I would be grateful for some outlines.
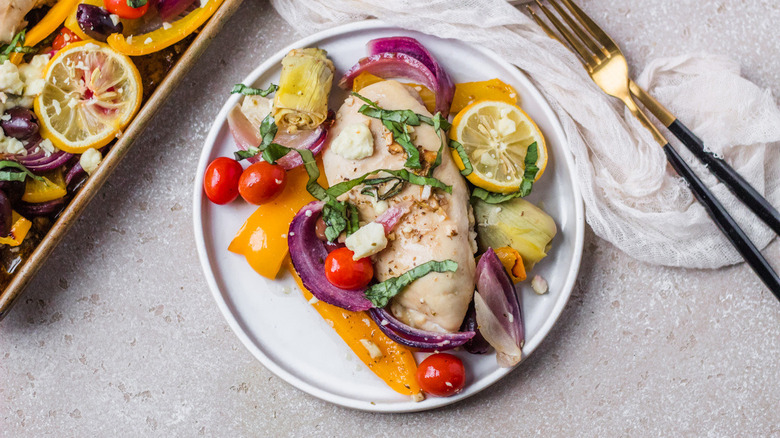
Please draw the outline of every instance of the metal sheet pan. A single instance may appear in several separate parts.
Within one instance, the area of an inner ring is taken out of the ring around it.
[[[84,185],[76,194],[35,249],[19,267],[8,285],[0,294],[0,321],[8,313],[16,299],[21,295],[27,285],[71,226],[77,219],[114,170],[157,111],[191,68],[229,18],[241,4],[242,0],[226,0],[222,5],[202,28],[200,32],[142,107],[134,119],[103,160],[95,173],[90,176]]]

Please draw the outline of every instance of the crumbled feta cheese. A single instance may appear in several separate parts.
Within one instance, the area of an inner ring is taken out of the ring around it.
[[[497,126],[498,132],[505,136],[514,133],[516,130],[516,124],[510,119],[506,117],[503,117],[498,121]]]
[[[388,243],[385,233],[384,228],[380,223],[372,222],[360,227],[357,231],[346,238],[345,243],[347,248],[354,252],[353,260],[358,260],[377,253],[384,249]]]
[[[115,26],[119,24],[120,20],[118,15],[114,14],[110,14],[110,18],[112,22]]]
[[[389,207],[389,205],[387,201],[383,200],[376,200],[375,198],[371,198],[373,205],[374,210],[377,215],[380,215],[386,211]]]
[[[0,67],[0,91],[10,94],[20,95],[23,93],[25,84],[21,77],[17,66],[8,60],[6,60]]]
[[[273,100],[259,95],[248,95],[250,96],[245,96],[241,105],[241,111],[256,128],[260,127],[264,118],[272,111],[273,105]]]
[[[360,339],[359,341],[368,352],[372,359],[378,359],[384,356],[378,346],[373,342],[369,340],[365,339]]]
[[[312,298],[308,300],[308,303],[311,305],[315,304],[320,301],[319,300],[319,299],[313,296],[312,297]]]
[[[346,159],[353,160],[359,160],[373,155],[374,151],[374,139],[369,127],[362,123],[355,123],[345,127],[339,135],[333,141],[330,146],[335,153]]]
[[[305,213],[306,218],[307,217],[311,217],[312,216],[312,212],[311,210],[307,210]]]
[[[102,159],[101,153],[95,148],[91,148],[82,153],[79,162],[81,166],[87,174],[91,175],[97,168]]]
[[[12,118],[10,113],[6,114],[4,114],[4,115],[0,117],[0,120],[5,121],[11,120],[11,118]]]
[[[45,154],[47,157],[54,153],[57,150],[49,139],[44,139],[39,143],[38,147],[45,152]]]
[[[128,44],[132,44],[133,35],[131,35],[126,38],[127,45]]]
[[[153,41],[151,37],[147,37],[144,41],[144,44],[147,45],[152,43]]]
[[[101,48],[100,46],[94,43],[88,43],[83,46],[83,47],[87,49],[94,50],[100,50]],[[129,38],[131,37],[128,37],[128,41],[129,43]]]
[[[546,280],[542,277],[538,275],[535,275],[531,282],[531,286],[535,293],[539,295],[547,294],[548,290],[548,284]]]
[[[35,96],[41,93],[45,84],[44,76],[45,68],[49,61],[49,55],[36,55],[31,59],[30,63],[20,65],[18,69],[21,79],[25,82],[24,96]]]
[[[162,28],[166,30],[170,29],[173,26],[168,22],[163,22],[162,24]]]
[[[424,185],[421,192],[421,198],[422,200],[426,200],[430,197],[432,188],[430,185]]]
[[[25,149],[24,144],[20,141],[15,138],[11,137],[5,136],[1,128],[0,130],[0,153],[7,154],[15,154],[22,153]]]

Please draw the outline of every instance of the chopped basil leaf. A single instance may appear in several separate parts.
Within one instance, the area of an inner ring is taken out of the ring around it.
[[[430,261],[417,266],[397,277],[390,278],[382,282],[372,285],[366,290],[365,295],[377,308],[383,308],[388,304],[389,300],[402,291],[403,289],[414,281],[432,272],[437,272],[441,273],[448,272],[455,272],[459,266],[454,260],[445,260],[443,261]]]
[[[34,53],[38,51],[34,48],[24,46],[26,31],[26,29],[23,29],[14,36],[9,44],[4,45],[0,45],[0,65],[10,58],[11,53]]]
[[[27,176],[40,181],[44,180],[43,178],[34,174],[24,166],[16,162],[8,160],[0,161],[0,181],[17,181],[24,182]],[[9,168],[18,170],[20,172],[4,170]]]
[[[242,150],[234,152],[235,159],[241,162],[241,160],[253,157],[265,151],[265,150],[273,141],[276,135],[278,129],[275,123],[273,116],[269,113],[262,121],[259,131],[262,139],[260,145],[256,147],[250,147],[245,151]],[[275,160],[271,161],[265,160],[271,162],[275,162]]]
[[[348,214],[347,233],[347,237],[357,231],[360,227],[359,222],[359,213],[356,206],[351,203],[346,203]]]
[[[473,171],[473,167],[467,154],[463,146],[458,142],[454,140],[450,140],[449,145],[450,148],[455,149],[463,163],[464,169],[460,171],[463,176],[469,176]]]
[[[515,198],[528,196],[531,192],[533,187],[533,183],[538,173],[539,169],[536,163],[538,159],[538,147],[536,141],[528,146],[526,157],[524,160],[525,168],[523,177],[519,191],[507,194],[494,193],[478,187],[473,190],[471,196],[480,199],[489,204],[498,204]]]
[[[452,187],[447,185],[435,178],[417,175],[406,169],[393,170],[391,169],[378,169],[367,173],[355,179],[339,183],[326,190],[330,196],[337,197],[347,192],[358,185],[365,183],[370,185],[374,182],[367,177],[382,172],[387,173],[398,179],[417,185],[423,186],[428,185],[443,190],[448,193],[452,193]],[[381,182],[387,182],[386,177],[380,177]]]
[[[239,93],[243,95],[259,95],[265,97],[272,93],[276,92],[279,88],[278,85],[271,83],[266,90],[250,87],[243,84],[235,84],[232,90],[231,89],[231,94]]]
[[[129,7],[134,8],[138,8],[143,6],[147,4],[147,0],[126,0],[126,3]]]
[[[326,225],[325,234],[326,237],[329,242],[333,242],[347,227],[347,211],[346,204],[337,200],[334,198],[330,198],[323,207],[322,217]]]

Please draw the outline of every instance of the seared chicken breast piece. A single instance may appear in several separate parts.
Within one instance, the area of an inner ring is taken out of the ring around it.
[[[383,210],[397,204],[411,205],[409,212],[403,216],[388,238],[388,247],[373,256],[375,275],[379,281],[398,276],[421,264],[433,260],[440,261],[450,259],[458,263],[457,272],[431,273],[413,282],[391,301],[390,309],[395,316],[410,326],[430,331],[451,332],[459,330],[472,297],[475,283],[475,268],[474,253],[476,249],[473,214],[471,209],[467,187],[446,146],[442,150],[442,161],[432,176],[452,187],[452,194],[436,189],[409,184],[397,195],[385,201],[378,201],[374,198],[360,193],[361,186],[342,196],[358,206],[361,222],[372,222]],[[407,157],[401,146],[394,142],[391,134],[378,119],[370,118],[357,112],[364,102],[356,97],[348,97],[336,115],[336,121],[329,132],[328,144],[323,154],[323,165],[330,185],[355,178],[376,169],[403,169]],[[415,90],[396,81],[389,80],[373,84],[362,89],[359,93],[387,110],[409,109],[419,114],[430,116]],[[357,123],[367,126],[373,138],[373,154],[362,159],[349,159],[331,148],[331,143],[346,129],[354,129]],[[413,128],[412,140],[421,152],[421,157],[429,164],[433,162],[442,141],[431,126],[424,124]]]
[[[27,24],[23,18],[34,8],[45,5],[53,5],[57,0],[2,0],[0,3],[0,44],[5,44],[10,43],[14,36]]]

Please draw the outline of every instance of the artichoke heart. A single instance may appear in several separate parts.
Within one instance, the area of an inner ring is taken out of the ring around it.
[[[473,205],[477,229],[477,239],[480,252],[484,252],[490,247],[495,248],[510,247],[520,254],[527,271],[546,256],[557,230],[554,220],[545,212],[530,202],[519,197],[499,204],[490,204],[478,199],[473,199]]]
[[[314,129],[326,120],[328,111],[328,99],[332,84],[334,73],[333,63],[327,58],[325,50],[314,48],[306,48],[291,50],[282,60],[282,70],[279,82],[279,88],[276,93],[273,106],[273,114],[276,124],[291,134],[300,129],[307,130]]]

